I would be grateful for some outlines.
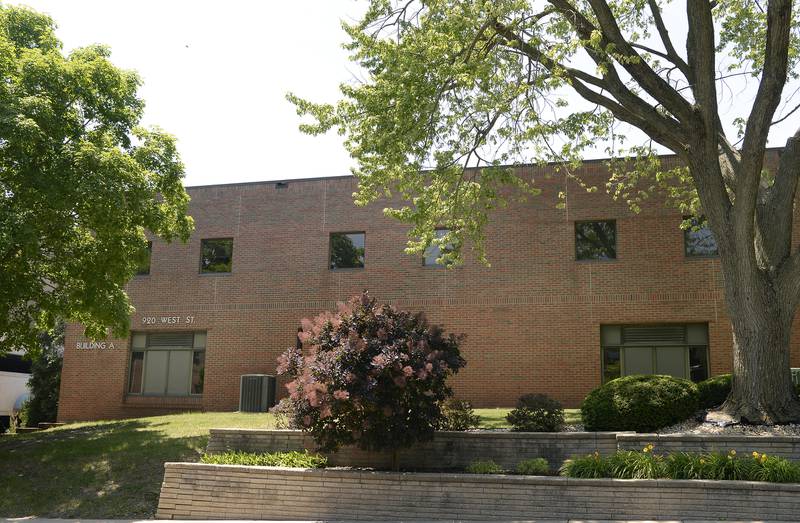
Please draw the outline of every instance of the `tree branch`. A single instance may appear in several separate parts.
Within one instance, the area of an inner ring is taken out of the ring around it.
[[[677,66],[691,84],[693,82],[692,77],[692,72],[685,60],[678,54],[672,43],[668,31],[661,15],[660,8],[655,0],[648,0],[648,1],[658,33],[666,50],[666,54],[662,56]]]

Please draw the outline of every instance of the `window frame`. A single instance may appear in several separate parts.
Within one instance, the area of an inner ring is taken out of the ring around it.
[[[427,250],[433,245],[427,247],[423,253],[422,260],[422,266],[426,268],[434,268],[432,269],[441,268],[448,268],[449,266],[445,264],[439,263],[434,260],[434,263],[430,264],[426,263],[427,258],[426,254]],[[446,231],[446,233],[451,232],[451,229],[447,227],[436,227],[434,230],[435,234],[439,231]],[[441,257],[441,247],[439,251]]]
[[[204,392],[193,393],[194,362],[194,355],[199,352],[203,352],[203,371],[205,368],[205,358],[207,347],[207,331],[192,331],[193,339],[193,347],[173,347],[157,346],[133,347],[133,335],[138,334],[149,335],[160,331],[145,332],[140,331],[131,333],[128,361],[128,377],[125,392],[127,396],[166,398],[179,398],[202,397]],[[148,353],[162,351],[167,352],[166,379],[164,385],[164,393],[144,393],[144,386],[147,367]],[[168,394],[170,367],[172,353],[187,352],[191,354],[188,378],[188,394]],[[135,353],[142,353],[142,369],[139,384],[139,392],[131,392],[132,383],[133,359]],[[204,334],[206,339],[205,344],[201,347],[194,346],[197,334]]]
[[[684,351],[684,366],[686,373],[686,379],[695,383],[691,377],[691,349],[705,349],[706,379],[711,376],[711,357],[710,330],[708,322],[688,322],[686,323],[626,324],[600,324],[600,385],[612,380],[606,380],[606,369],[605,356],[606,350],[617,350],[619,354],[619,377],[625,377],[626,359],[625,352],[629,349],[651,349],[651,353],[653,373],[656,369],[657,347],[681,347]],[[618,344],[604,345],[603,340],[603,327],[629,327],[650,326],[655,327],[660,325],[667,326],[680,326],[684,328],[685,336],[683,344],[669,342],[657,343],[625,344],[621,338]],[[706,341],[705,345],[691,342],[689,338],[689,325],[704,325],[706,330]]]
[[[591,263],[596,262],[601,262],[606,263],[611,262],[615,262],[619,260],[618,237],[617,219],[612,218],[610,219],[597,219],[577,220],[573,221],[573,229],[574,259],[577,262],[587,262]],[[613,224],[614,232],[614,258],[580,258],[578,251],[578,227],[580,224],[593,223],[600,223],[605,222]]]
[[[366,267],[367,256],[366,258],[366,230],[352,230],[350,231],[340,231],[330,232],[328,236],[328,242],[329,248],[328,253],[327,266],[330,271],[353,271],[364,270]],[[362,234],[364,237],[364,244],[363,263],[361,267],[332,267],[333,243],[332,239],[334,235],[351,235],[354,234]]]
[[[234,249],[234,237],[229,237],[201,238],[200,242],[199,261],[199,275],[230,275],[233,271]],[[203,265],[203,246],[204,242],[219,241],[223,240],[230,240],[231,244],[230,255],[230,270],[225,272],[219,271],[205,271]]]
[[[688,251],[688,237],[691,232],[691,228],[682,229],[684,258],[689,260],[698,259],[710,259],[719,258],[719,250],[716,238],[710,229],[706,224],[706,228],[710,232],[712,239],[713,237],[716,249],[716,253],[712,254],[690,254]],[[691,216],[683,216],[683,220],[690,220],[697,217]],[[699,218],[704,220],[704,217]]]

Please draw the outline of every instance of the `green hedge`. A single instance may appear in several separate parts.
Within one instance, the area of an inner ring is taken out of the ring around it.
[[[725,374],[712,377],[697,384],[700,402],[700,407],[704,409],[709,409],[720,406],[725,400],[730,393],[732,382],[732,378],[731,374]]]
[[[202,456],[201,463],[215,464],[261,466],[270,466],[300,468],[324,468],[327,464],[327,458],[316,454],[310,454],[306,451],[302,452],[293,451],[287,452],[263,453],[256,453],[233,451],[219,454],[206,454]]]
[[[582,416],[586,429],[592,431],[626,431],[649,432],[686,420],[698,410],[699,403],[697,386],[690,381],[669,376],[655,375],[634,375],[615,379],[592,391],[585,399],[581,407]]]

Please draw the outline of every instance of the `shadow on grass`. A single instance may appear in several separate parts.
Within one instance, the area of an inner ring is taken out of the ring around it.
[[[197,461],[207,442],[207,436],[170,437],[154,423],[141,419],[106,423],[0,439],[0,517],[46,516],[50,517],[145,518],[154,516],[163,475],[163,463],[167,461]]]

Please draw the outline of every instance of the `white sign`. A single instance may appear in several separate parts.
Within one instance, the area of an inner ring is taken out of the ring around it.
[[[183,315],[174,315],[172,316],[143,316],[141,320],[141,325],[157,325],[161,326],[182,325],[189,325],[194,324],[195,318],[193,315],[181,316]]]
[[[89,350],[98,349],[103,350],[107,349],[112,350],[116,347],[113,342],[99,341],[77,341],[76,344],[76,348],[80,350]]]

